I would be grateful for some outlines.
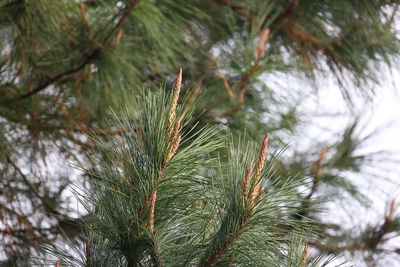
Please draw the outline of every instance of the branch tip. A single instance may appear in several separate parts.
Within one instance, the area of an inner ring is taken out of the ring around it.
[[[79,5],[81,14],[84,19],[86,15],[86,8],[85,3],[81,2]]]
[[[247,200],[248,192],[248,185],[249,183],[252,170],[252,167],[250,166],[248,166],[245,177],[244,178],[242,181],[242,186],[243,198],[243,202],[244,206]]]
[[[268,148],[269,134],[266,134],[263,141],[257,164],[255,172],[253,178],[253,180],[255,184],[258,183],[259,178],[262,170],[263,169],[267,153]]]
[[[318,161],[315,163],[314,168],[314,177],[316,180],[320,180],[322,176],[322,173],[323,165],[327,152],[328,154],[329,148],[326,146],[324,146],[321,150]]]
[[[305,267],[308,260],[309,254],[309,246],[307,246],[304,251],[303,259],[301,267]]]
[[[181,88],[182,80],[182,68],[180,68],[178,72],[177,79],[176,77],[175,84],[173,90],[172,97],[172,101],[170,110],[169,114],[167,131],[171,131],[171,130],[173,127],[174,122],[176,115],[176,110],[178,102],[180,92]]]
[[[387,221],[392,221],[394,216],[394,214],[396,207],[396,199],[392,199],[390,203],[389,213],[386,218]]]
[[[260,35],[257,48],[257,54],[256,59],[257,61],[264,57],[265,55],[265,44],[268,39],[270,33],[270,29],[268,28],[267,28],[263,30]]]

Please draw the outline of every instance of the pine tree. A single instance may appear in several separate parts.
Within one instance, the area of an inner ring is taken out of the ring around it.
[[[350,179],[349,173],[363,173],[365,164],[379,164],[380,154],[360,154],[359,148],[369,139],[360,134],[361,122],[356,116],[336,140],[319,139],[306,142],[302,130],[309,117],[301,112],[305,89],[295,91],[292,85],[273,84],[277,77],[297,77],[311,86],[325,75],[334,76],[348,106],[358,99],[365,101],[373,99],[373,89],[383,70],[394,62],[399,46],[395,25],[399,1],[364,0],[360,1],[234,0],[81,0],[2,0],[0,4],[0,88],[1,165],[0,228],[2,241],[0,257],[4,265],[31,265],[32,255],[39,255],[41,244],[70,242],[81,253],[80,245],[90,239],[87,246],[92,255],[82,266],[97,266],[94,260],[109,260],[105,267],[136,263],[128,257],[139,252],[144,262],[157,262],[158,253],[163,265],[173,265],[174,259],[191,265],[236,264],[260,260],[259,265],[301,265],[307,247],[312,247],[311,259],[320,255],[350,255],[372,263],[387,254],[394,258],[397,250],[388,250],[382,245],[399,232],[399,217],[395,214],[396,202],[390,200],[386,214],[375,226],[364,226],[355,234],[343,225],[333,223],[323,216],[321,202],[330,202],[344,193],[347,205],[368,204],[368,199]],[[180,66],[184,71],[183,87],[185,98],[170,121],[173,90],[159,84],[172,84]],[[270,133],[269,145],[277,156],[267,160],[265,168],[257,168],[260,145],[266,133]],[[90,212],[82,214],[76,210],[70,184],[84,189],[81,197]],[[244,205],[242,182],[250,166],[247,201]],[[154,231],[148,212],[154,201]],[[252,200],[250,193],[262,188],[266,191]],[[133,222],[134,216],[141,205],[145,214]],[[139,248],[130,244],[140,236]],[[132,232],[132,224],[144,229]],[[280,155],[285,143],[290,143],[286,151]],[[83,171],[78,172],[71,165],[81,166]],[[257,212],[246,215],[249,206]],[[231,236],[237,230],[240,237]]]

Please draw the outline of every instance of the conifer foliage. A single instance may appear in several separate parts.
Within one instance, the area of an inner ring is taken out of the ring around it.
[[[119,119],[120,127],[126,130],[121,136],[111,138],[108,143],[99,139],[99,157],[92,158],[94,167],[87,171],[91,177],[90,186],[82,190],[81,201],[87,207],[90,217],[86,226],[87,238],[85,251],[80,258],[64,255],[53,249],[53,254],[59,257],[58,264],[62,266],[110,266],[112,261],[116,266],[232,266],[236,265],[265,266],[299,266],[307,264],[323,266],[329,259],[316,258],[313,263],[308,257],[308,249],[305,245],[313,234],[315,226],[308,222],[301,222],[292,216],[298,210],[293,200],[300,184],[290,177],[282,177],[274,182],[270,179],[274,157],[267,158],[269,137],[267,133],[260,148],[242,140],[235,146],[231,140],[220,140],[217,127],[205,127],[197,131],[189,128],[191,108],[183,103],[178,106],[182,75],[181,69],[171,94],[162,93],[153,95],[144,92],[131,101],[136,110],[135,116],[125,116]],[[217,150],[226,150],[227,159],[221,159]],[[288,253],[291,248],[296,248],[295,252]],[[100,244],[99,248],[90,244]],[[297,265],[300,258],[304,262]]]
[[[370,182],[372,191],[386,180],[386,171],[393,168],[396,157],[374,146],[374,133],[367,133],[365,109],[372,110],[376,86],[381,80],[383,71],[395,65],[400,49],[398,29],[399,0],[47,0],[0,0],[0,266],[30,266],[40,257],[58,261],[57,266],[135,266],[139,265],[188,266],[303,266],[329,262],[329,257],[352,258],[356,264],[398,263],[399,247],[389,243],[399,239],[400,221],[395,196],[364,190]],[[336,89],[345,104],[339,114],[325,109],[326,97]],[[368,214],[375,214],[368,223],[360,220],[358,212],[372,206]],[[372,210],[377,199],[387,205],[386,209]],[[175,76],[179,68],[183,69],[184,79]],[[321,126],[316,121],[321,117],[325,119]],[[356,107],[359,102],[364,103],[361,111]],[[327,95],[326,87],[334,87]]]

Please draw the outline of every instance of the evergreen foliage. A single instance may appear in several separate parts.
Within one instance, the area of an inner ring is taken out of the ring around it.
[[[341,210],[354,205],[368,206],[372,201],[352,178],[358,174],[363,181],[384,179],[383,166],[394,157],[387,153],[364,152],[362,148],[374,135],[365,136],[361,119],[355,116],[344,129],[335,129],[334,138],[319,137],[308,140],[307,130],[313,124],[304,99],[309,92],[305,87],[314,87],[312,93],[318,93],[321,79],[333,76],[353,117],[352,105],[359,100],[372,102],[376,86],[384,69],[395,64],[399,48],[396,21],[400,0],[270,0],[0,0],[0,7],[0,225],[0,266],[28,266],[34,264],[34,256],[46,257],[52,253],[66,266],[133,266],[140,265],[225,266],[230,264],[256,266],[302,266],[305,257],[312,267],[318,260],[323,264],[331,256],[354,257],[357,263],[372,264],[387,259],[397,261],[398,248],[388,248],[385,243],[399,234],[399,218],[395,201],[384,195],[378,197],[389,204],[386,212],[371,225],[361,224],[355,233],[352,226],[337,223],[338,215],[324,216],[322,202]],[[172,84],[180,66],[184,71],[184,83],[177,82],[173,90],[159,84]],[[243,200],[243,180],[248,172],[252,174],[247,186],[247,201]],[[77,194],[88,212],[78,211],[74,201]],[[62,246],[43,253],[39,248],[48,243]],[[274,153],[264,162],[263,148],[268,144]],[[264,190],[252,200],[250,192]],[[180,98],[176,91],[181,86],[185,96]],[[81,247],[86,241],[91,257]],[[285,85],[288,76],[298,78]],[[305,256],[306,246],[311,248],[310,256]],[[296,89],[299,79],[304,87]],[[81,166],[79,172],[70,165]],[[265,139],[265,133],[270,133],[270,140]],[[368,168],[377,168],[372,175]],[[328,114],[329,119],[341,119]],[[280,153],[287,143],[287,151]]]
[[[85,227],[88,234],[85,251],[79,258],[53,251],[63,266],[103,266],[112,262],[119,266],[231,266],[235,265],[262,266],[303,266],[309,261],[306,243],[314,234],[315,222],[302,221],[293,216],[298,210],[296,196],[298,188],[301,184],[290,177],[281,177],[273,182],[270,178],[273,168],[274,156],[267,160],[269,134],[265,136],[259,153],[254,145],[241,141],[235,142],[218,140],[218,127],[205,127],[197,132],[187,129],[188,109],[177,107],[182,73],[180,72],[174,89],[169,96],[164,93],[153,95],[142,93],[130,102],[136,109],[135,115],[118,118],[120,127],[126,130],[119,138],[110,138],[107,143],[98,138],[100,157],[93,158],[93,168],[87,171],[91,177],[90,186],[82,191],[81,200],[90,214],[89,222]],[[225,150],[226,159],[221,158],[214,151]],[[321,258],[316,258],[312,266],[324,266],[318,264]],[[100,241],[101,247],[89,245]]]

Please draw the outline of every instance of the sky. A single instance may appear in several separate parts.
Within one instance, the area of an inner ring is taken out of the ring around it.
[[[339,200],[328,208],[326,215],[329,220],[343,225],[355,234],[369,225],[375,225],[383,220],[387,212],[390,201],[395,199],[400,202],[400,100],[400,77],[398,69],[387,69],[380,75],[381,83],[375,86],[375,93],[371,103],[362,98],[357,99],[349,112],[349,107],[345,104],[337,86],[332,80],[323,80],[325,87],[318,93],[320,101],[310,105],[310,111],[333,113],[358,114],[361,123],[360,136],[366,136],[372,134],[370,139],[366,142],[366,146],[359,151],[360,154],[378,151],[383,151],[381,156],[382,162],[376,161],[365,167],[365,174],[357,175],[348,174],[348,176],[372,202],[368,208],[354,202],[350,207],[348,202]],[[344,126],[353,116],[339,115],[335,118],[315,117],[312,123],[318,124],[333,130]],[[399,257],[395,258],[389,256],[379,260],[378,266],[400,266]],[[400,248],[400,236],[386,243],[382,248],[391,249]],[[310,131],[317,137],[320,133],[317,128]],[[357,266],[365,266],[355,258],[353,263]],[[398,215],[400,209],[396,209]]]
[[[368,88],[359,87],[363,90],[374,89],[374,93],[369,100],[362,96],[356,96],[356,90],[352,91],[353,99],[353,106],[345,101],[333,74],[318,78],[316,84],[311,84],[301,77],[273,75],[264,78],[267,84],[274,84],[275,90],[282,94],[283,98],[289,99],[287,103],[299,102],[298,113],[304,115],[305,120],[301,122],[297,130],[295,139],[288,135],[288,146],[294,146],[301,151],[301,149],[307,150],[314,146],[323,146],[325,139],[327,145],[340,137],[346,127],[353,122],[354,118],[358,117],[359,124],[356,131],[360,138],[370,136],[357,152],[360,155],[378,153],[369,166],[364,166],[361,174],[346,173],[346,178],[356,185],[363,194],[372,201],[368,207],[352,201],[338,197],[326,207],[325,221],[339,224],[356,236],[364,231],[366,227],[378,225],[383,222],[391,200],[396,199],[400,204],[400,79],[400,72],[394,67],[382,67],[379,73],[379,84],[370,84]],[[379,266],[400,266],[400,258],[386,257],[379,260]],[[400,237],[389,240],[383,248],[392,250],[400,247]],[[357,266],[365,266],[356,256],[352,262]],[[333,262],[332,267],[339,263],[343,258]],[[353,84],[350,88],[356,88]]]

